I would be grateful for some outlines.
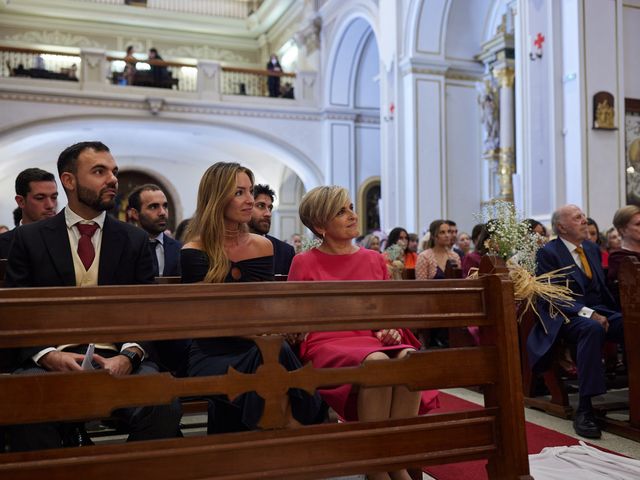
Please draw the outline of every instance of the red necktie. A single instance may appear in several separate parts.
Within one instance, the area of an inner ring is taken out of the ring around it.
[[[78,244],[78,248],[77,252],[86,270],[88,270],[91,266],[95,257],[95,250],[91,240],[91,238],[95,232],[99,227],[96,223],[88,224],[79,224],[76,225],[80,234],[80,238]]]

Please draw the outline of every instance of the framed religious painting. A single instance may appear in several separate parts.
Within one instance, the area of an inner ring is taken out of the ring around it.
[[[632,204],[640,206],[640,99],[625,99],[625,159],[626,181],[626,190],[627,204]]]

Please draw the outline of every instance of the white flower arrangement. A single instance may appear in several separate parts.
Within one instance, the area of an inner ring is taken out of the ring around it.
[[[512,203],[504,201],[495,201],[483,209],[481,220],[486,224],[490,237],[485,246],[490,254],[494,254],[523,268],[534,276],[536,268],[536,254],[541,245],[539,235],[530,231],[527,223]]]
[[[514,297],[516,301],[522,303],[521,315],[530,307],[539,318],[536,306],[536,301],[539,297],[548,303],[552,318],[559,314],[569,321],[560,309],[572,302],[573,294],[566,284],[561,283],[565,276],[562,269],[536,276],[536,253],[541,246],[540,237],[529,230],[529,226],[516,209],[512,203],[503,201],[496,201],[484,208],[480,218],[486,225],[490,237],[485,244],[489,254],[496,255],[504,259],[509,270],[509,277],[514,285]],[[547,331],[543,322],[542,328]]]
[[[314,248],[318,248],[322,244],[322,240],[318,239],[319,238],[314,237],[310,239],[308,237],[304,236],[303,236],[301,240],[301,246],[300,253],[305,252]]]

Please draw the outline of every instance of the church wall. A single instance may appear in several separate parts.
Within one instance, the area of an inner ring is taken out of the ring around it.
[[[447,83],[445,96],[446,100],[446,216],[457,223],[460,232],[465,231],[469,232],[474,224],[478,223],[478,219],[473,216],[478,212],[482,194],[482,171],[483,165],[479,159],[480,131],[480,116],[477,99],[477,92],[474,82]],[[429,222],[437,218],[425,219]]]
[[[380,170],[380,130],[378,126],[366,125],[362,125],[355,128],[356,160],[356,186],[359,188],[365,181],[371,177],[377,177],[381,175]],[[355,197],[357,191],[353,191],[351,196]]]
[[[640,30],[637,25],[640,25],[640,0],[627,0],[623,5],[622,17],[623,55],[624,77],[624,92],[626,98],[640,99],[640,61],[638,61],[638,47],[640,44]]]
[[[622,143],[623,129],[613,130],[592,130],[594,112],[593,97],[597,92],[604,91],[612,93],[615,100],[615,107],[618,114],[623,108],[622,74],[624,66],[620,64],[622,46],[618,35],[623,25],[618,6],[620,2],[611,0],[584,1],[585,98],[587,123],[585,161],[587,194],[583,206],[588,215],[594,218],[603,230],[611,224],[613,213],[624,201],[624,186],[622,173],[624,169],[624,153],[621,147]],[[620,127],[620,114],[616,120],[616,126]]]

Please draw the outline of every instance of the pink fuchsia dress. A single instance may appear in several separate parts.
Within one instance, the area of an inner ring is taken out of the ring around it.
[[[420,343],[408,329],[401,329],[402,343],[398,345],[383,346],[372,330],[340,331],[332,332],[310,332],[300,346],[300,357],[304,363],[311,362],[315,368],[334,368],[360,365],[368,355],[374,352],[395,352],[408,348],[420,349]],[[330,255],[315,249],[299,254],[294,257],[288,277],[288,281],[303,281],[388,280],[389,276],[385,259],[381,254],[371,250],[362,248],[353,254],[339,255]],[[357,392],[352,390],[352,385],[348,384],[333,388],[319,390],[324,400],[343,418],[350,420],[357,420]],[[419,414],[423,414],[438,406],[437,391],[423,391]]]

